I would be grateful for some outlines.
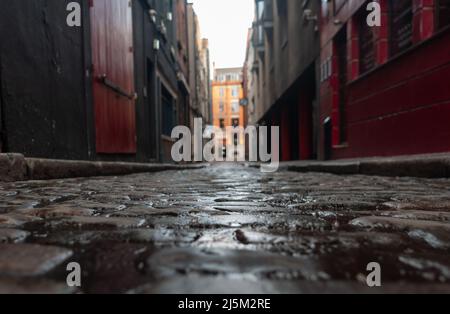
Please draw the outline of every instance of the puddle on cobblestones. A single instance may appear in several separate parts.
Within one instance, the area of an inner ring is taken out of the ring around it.
[[[82,291],[86,293],[124,293],[129,290],[143,284],[148,282],[153,279],[146,275],[144,266],[146,258],[152,252],[152,247],[148,245],[127,243],[123,243],[104,241],[99,241],[75,249],[75,255],[73,259],[83,266],[82,279],[83,285]]]
[[[231,250],[211,249],[206,250],[188,249],[168,249],[161,250],[150,256],[147,262],[149,271],[153,273],[155,277],[168,277],[177,274],[181,274],[185,275],[190,274],[226,275],[234,278],[241,277],[252,277],[256,279],[264,277],[275,276],[283,277],[290,276],[293,278],[305,278],[317,273],[314,263],[309,260],[304,259],[300,259],[269,253],[242,250],[238,251]]]

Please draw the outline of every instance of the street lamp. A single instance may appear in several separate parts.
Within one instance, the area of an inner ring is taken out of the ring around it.
[[[318,15],[313,13],[313,11],[309,9],[306,9],[304,10],[303,19],[305,23],[310,23],[308,22],[313,21],[315,24],[314,30],[317,32],[319,30],[318,27]]]
[[[154,9],[150,9],[149,12],[149,14],[154,23],[156,23],[156,18],[159,18],[164,21],[169,21],[170,23],[173,19],[173,15],[172,12],[168,12],[166,16],[162,15],[159,13]]]
[[[171,23],[173,20],[173,16],[172,12],[168,12],[164,15],[159,13],[156,9],[151,9],[148,11],[151,21],[156,25],[158,30],[161,35],[165,38],[167,34],[167,28],[165,23]],[[155,44],[154,47],[157,51],[159,48],[155,48]],[[158,20],[159,18],[159,22],[158,24]]]

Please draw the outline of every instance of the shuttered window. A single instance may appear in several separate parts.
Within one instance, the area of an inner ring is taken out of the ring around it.
[[[376,64],[375,43],[374,28],[369,26],[366,19],[367,14],[365,10],[364,10],[358,14],[358,19],[359,41],[358,39],[359,47],[359,56],[360,74],[364,74],[374,68]]]
[[[412,0],[390,0],[389,4],[390,6],[390,55],[394,56],[398,54],[412,46],[413,17],[412,4]]]
[[[441,29],[450,25],[450,0],[437,0],[437,13],[438,29]]]

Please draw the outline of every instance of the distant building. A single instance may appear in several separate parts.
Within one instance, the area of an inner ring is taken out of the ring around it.
[[[244,98],[246,102],[246,108],[244,109],[245,115],[245,120],[246,125],[257,125],[259,121],[257,119],[256,110],[256,106],[258,93],[256,76],[253,75],[253,71],[255,59],[255,51],[253,43],[252,45],[253,30],[251,27],[248,32],[245,62],[243,69],[243,88]]]
[[[201,111],[205,121],[208,125],[212,123],[212,99],[211,72],[210,61],[209,40],[205,38],[201,38],[201,46],[199,54],[200,63],[198,71],[199,75],[200,89],[200,94],[199,98]]]
[[[188,11],[187,7],[188,5],[187,0],[175,0],[175,11],[173,15],[173,18],[176,25],[176,37],[175,37],[177,53],[177,65],[178,71],[177,76],[179,84],[178,91],[179,96],[178,105],[179,110],[178,117],[178,123],[181,125],[189,126],[189,114],[190,116],[189,108],[190,98],[194,92],[190,90],[189,79],[189,61],[190,57],[189,52],[188,21]]]
[[[224,130],[228,127],[232,126],[235,127],[245,127],[245,107],[240,105],[243,97],[243,92],[242,81],[243,77],[242,72],[242,68],[224,68],[222,69],[215,69],[214,74],[214,80],[212,84],[213,116],[213,125]]]
[[[187,8],[189,47],[189,82],[191,91],[190,108],[190,124],[193,125],[193,118],[202,118],[205,124],[211,124],[212,122],[211,86],[210,67],[209,43],[207,38],[201,38],[200,26],[192,4],[190,3]]]

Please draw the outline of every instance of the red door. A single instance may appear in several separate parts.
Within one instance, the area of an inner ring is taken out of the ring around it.
[[[90,11],[91,23],[93,70],[93,93],[95,112],[96,136],[96,153],[112,154],[116,153],[131,154],[136,153],[136,127],[134,85],[133,40],[131,0],[91,0],[91,7]]]

